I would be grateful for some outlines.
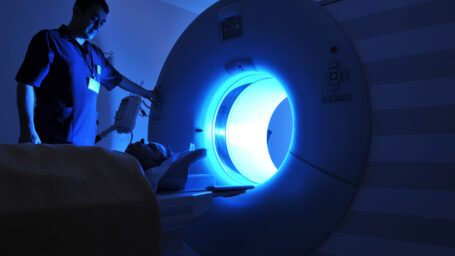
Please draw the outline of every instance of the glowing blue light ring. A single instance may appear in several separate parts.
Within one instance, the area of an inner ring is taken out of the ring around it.
[[[218,184],[232,185],[249,184],[253,184],[238,173],[236,176],[234,172],[228,173],[223,167],[215,151],[216,151],[213,134],[215,130],[214,122],[218,108],[227,91],[231,88],[235,88],[248,82],[252,82],[265,77],[271,77],[266,73],[261,73],[254,71],[247,71],[238,75],[227,77],[225,76],[214,82],[213,90],[207,92],[206,101],[201,105],[200,114],[201,112],[200,122],[204,124],[202,127],[205,132],[201,134],[202,136],[197,139],[197,143],[201,145],[201,147],[207,148],[206,164],[213,175],[215,175],[218,180]]]
[[[279,167],[274,164],[271,158],[267,142],[267,134],[270,121],[273,114],[280,103],[287,97],[281,84],[274,78],[260,80],[246,87],[234,103],[230,112],[227,124],[226,137],[230,156],[238,171],[249,180],[254,182],[260,184],[266,181],[276,173]]]
[[[225,165],[234,171],[239,172],[236,168],[229,155],[229,153],[226,135],[227,121],[228,117],[233,105],[237,98],[250,84],[246,84],[229,91],[222,101],[218,108],[217,113],[215,120],[214,131],[214,138],[215,148],[220,161]]]
[[[223,159],[216,153],[217,149],[215,141],[216,121],[216,117],[220,107],[229,92],[243,85],[254,82],[273,77],[270,75],[265,73],[253,72],[245,72],[232,77],[219,86],[217,91],[214,94],[211,101],[208,105],[208,109],[214,111],[208,111],[204,122],[211,125],[205,128],[209,131],[205,139],[206,147],[212,148],[212,154],[208,154],[207,157],[212,167],[219,176],[229,184],[237,183],[249,185],[255,185],[255,183],[247,179],[240,173],[232,170],[227,166],[223,164]]]
[[[254,145],[262,143],[263,145],[255,148],[255,150],[246,151],[244,155],[255,156],[251,158],[255,164],[246,164],[246,161],[240,159],[236,151],[241,150],[244,144],[240,148],[232,145],[239,133],[232,132],[232,119],[239,118],[238,110],[231,112],[232,108],[241,101],[242,95],[250,90],[249,98],[243,98],[243,104],[241,108],[245,107],[245,102],[250,101],[255,101],[254,97],[255,93],[262,96],[262,105],[263,109],[252,106],[253,112],[262,114],[262,118],[256,118],[256,122],[262,123],[260,129],[266,129],[274,110],[282,100],[286,98],[284,90],[280,83],[270,75],[262,74],[256,74],[243,77],[237,80],[227,90],[221,99],[216,109],[212,128],[213,136],[212,143],[218,163],[228,176],[238,182],[245,184],[256,184],[264,182],[274,175],[277,169],[271,160],[268,150],[265,136],[264,144],[259,136],[255,135],[256,130],[249,131],[249,135],[245,140],[253,141]],[[261,82],[267,82],[272,85],[259,87],[257,85]],[[271,93],[263,93],[264,90],[275,90]],[[252,121],[245,120],[242,124],[246,123],[252,125]],[[240,133],[246,132],[248,135],[247,129],[242,129]],[[226,135],[231,134],[231,141]],[[257,170],[253,170],[256,165],[258,166]],[[255,119],[252,114],[249,118]],[[256,153],[257,150],[263,154]],[[271,101],[273,106],[269,106]],[[231,158],[235,159],[234,163]]]

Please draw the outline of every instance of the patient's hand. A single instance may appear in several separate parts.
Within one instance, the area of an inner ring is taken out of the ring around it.
[[[206,149],[198,149],[194,151],[187,151],[179,153],[174,153],[165,161],[159,166],[148,170],[145,170],[145,174],[152,187],[155,191],[157,190],[179,190],[184,188],[188,178],[188,170],[191,164],[198,160],[202,158],[206,155]]]
[[[154,167],[159,166],[162,162],[166,160],[167,157],[165,148],[161,144],[155,143],[144,144],[140,142],[138,142],[129,145],[125,151],[127,153],[133,155],[137,159],[144,170]]]
[[[158,189],[165,190],[179,190],[184,188],[188,177],[188,170],[191,164],[200,159],[206,156],[206,149],[199,149],[192,151],[187,151],[179,153],[174,154],[167,160],[161,166],[168,166],[167,170],[164,174],[160,179],[158,185]]]
[[[146,145],[140,142],[137,142],[128,146],[125,152],[134,156],[139,162],[142,167],[149,182],[155,191],[158,189],[165,190],[179,190],[184,188],[188,177],[188,169],[192,163],[206,156],[206,149],[198,149],[194,151],[187,151],[179,153],[172,153],[170,149],[167,149],[162,145],[158,143],[150,143]]]

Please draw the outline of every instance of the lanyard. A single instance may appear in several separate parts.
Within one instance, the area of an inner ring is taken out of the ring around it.
[[[90,72],[92,78],[95,78],[95,70],[92,52],[89,47],[91,46],[86,42],[87,43],[86,48],[87,46],[87,54],[83,54],[85,53],[85,49],[81,48],[84,46],[79,45],[79,43],[73,39],[73,45],[74,43],[79,53],[83,59],[85,64]]]
[[[73,46],[75,47],[82,58],[90,73],[91,78],[95,78],[95,74],[98,74],[97,70],[94,69],[98,67],[95,67],[93,59],[92,50],[89,42],[87,41],[85,42],[87,50],[86,50],[73,38],[71,36],[66,26],[62,25],[59,30],[62,35],[65,35],[70,42],[72,42]],[[83,53],[87,52],[87,54]],[[87,58],[90,57],[90,59]],[[88,54],[89,56],[86,55]]]
[[[90,57],[90,65],[88,62],[86,59],[87,58],[84,58],[85,62],[91,73],[93,79],[94,77],[95,79],[95,72],[96,74],[95,70],[93,58],[92,53],[92,51],[88,50],[88,54]],[[87,44],[87,50],[89,46]]]

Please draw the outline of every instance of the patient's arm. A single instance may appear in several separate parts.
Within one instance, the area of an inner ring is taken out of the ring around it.
[[[184,188],[188,177],[188,170],[191,164],[200,159],[206,156],[206,149],[198,149],[194,151],[187,151],[171,155],[170,157],[159,166],[145,170],[145,174],[154,191],[158,189],[163,190],[179,190]]]

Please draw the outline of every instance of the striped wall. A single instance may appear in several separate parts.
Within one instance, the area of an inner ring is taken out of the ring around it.
[[[353,205],[332,235],[311,254],[315,256],[344,255],[354,256],[395,255],[438,255],[455,255],[455,0],[342,0],[324,7],[341,25],[352,40],[359,53],[369,80],[373,111],[373,135],[369,162]]]

